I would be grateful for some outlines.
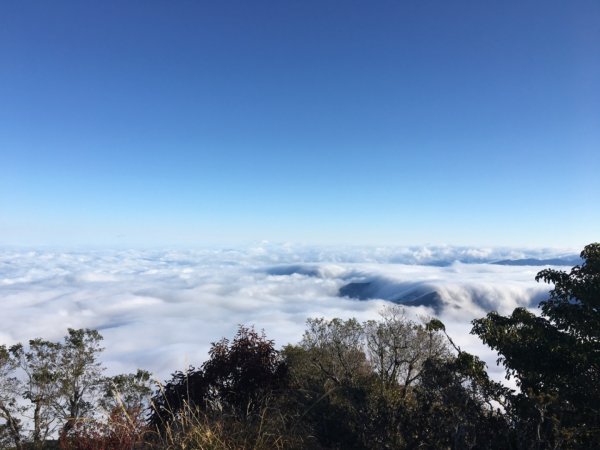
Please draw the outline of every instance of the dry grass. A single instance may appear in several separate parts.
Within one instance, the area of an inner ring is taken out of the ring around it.
[[[221,411],[217,414],[210,416],[186,403],[184,409],[165,423],[163,429],[155,435],[156,445],[166,450],[269,450],[304,448],[301,439],[286,434],[286,424],[285,417],[275,408],[263,407],[257,414],[249,414],[243,417],[225,414]]]

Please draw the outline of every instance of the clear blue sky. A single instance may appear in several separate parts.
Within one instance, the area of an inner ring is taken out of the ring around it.
[[[0,2],[0,244],[31,245],[92,245],[236,243],[257,240],[330,243],[521,245],[579,247],[600,237],[600,2],[594,1],[281,1],[31,1]]]

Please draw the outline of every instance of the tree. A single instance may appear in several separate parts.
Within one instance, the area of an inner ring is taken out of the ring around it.
[[[248,416],[260,410],[266,397],[285,383],[287,368],[280,354],[274,347],[274,343],[251,328],[240,326],[232,342],[225,338],[212,344],[209,354],[210,358],[198,370],[192,367],[185,372],[176,372],[171,379],[153,398],[151,423],[159,427],[187,411],[188,406],[206,413],[222,411],[241,417]]]
[[[104,369],[98,359],[99,354],[104,350],[99,344],[103,338],[98,331],[90,329],[73,329],[69,328],[59,352],[59,369],[58,373],[59,395],[58,400],[54,405],[55,413],[64,421],[61,433],[67,433],[78,420],[93,413],[95,399],[101,388],[103,379],[102,374]]]
[[[337,318],[330,320],[319,318],[308,318],[307,327],[300,345],[303,349],[311,353],[311,360],[316,370],[320,371],[331,381],[337,385],[352,385],[363,376],[371,373],[364,350],[364,330],[362,325],[355,319],[344,320]]]
[[[388,389],[395,386],[401,385],[401,395],[405,396],[410,386],[418,380],[421,374],[425,361],[432,358],[441,358],[448,355],[449,351],[442,335],[436,330],[424,326],[406,318],[402,308],[395,305],[382,309],[380,321],[369,321],[364,324],[366,347],[368,358],[379,377],[382,388]]]
[[[104,379],[101,386],[102,392],[98,404],[104,414],[95,417],[77,421],[69,431],[60,435],[60,444],[62,449],[69,450],[129,450],[138,447],[144,439],[147,430],[146,421],[144,416],[152,390],[150,386],[150,373],[144,370],[139,370],[135,373],[118,375]]]
[[[518,307],[508,318],[492,312],[485,317],[474,321],[472,331],[499,354],[498,364],[503,364],[507,371],[507,377],[514,377],[521,391],[511,399],[511,411],[516,417],[516,429],[519,436],[530,443],[530,448],[590,448],[600,442],[600,243],[587,245],[581,253],[583,263],[572,268],[569,273],[552,269],[542,270],[535,279],[554,284],[548,299],[540,303],[541,317]]]
[[[94,413],[96,396],[102,385],[102,368],[97,356],[103,349],[98,345],[102,337],[97,331],[86,329],[75,330],[70,328],[63,342],[52,342],[38,338],[30,340],[27,347],[19,343],[8,348],[0,346],[0,416],[5,422],[0,428],[3,435],[9,435],[16,448],[20,448],[22,442],[32,443],[33,448],[42,448],[45,442],[60,428],[63,434],[68,432],[77,421]]]
[[[307,319],[307,329],[299,346],[286,346],[284,353],[287,359],[299,409],[312,428],[312,432],[323,446],[346,448],[403,448],[407,445],[403,436],[410,427],[408,419],[414,406],[414,386],[419,384],[424,365],[428,359],[449,357],[450,351],[439,329],[426,327],[407,318],[400,306],[389,306],[381,311],[381,320],[369,321],[362,324],[354,319]]]
[[[326,448],[370,449],[381,448],[406,448],[405,433],[410,427],[408,419],[414,406],[413,386],[419,383],[426,360],[433,358],[443,358],[449,355],[449,349],[439,330],[426,327],[407,318],[400,306],[389,306],[381,311],[381,320],[360,323],[355,319],[307,319],[307,328],[299,345],[285,347],[284,352],[290,370],[291,382],[294,389],[296,408],[318,442]]]
[[[0,348],[0,419],[4,420],[4,424],[0,424],[0,448],[8,447],[8,442],[12,443],[17,450],[22,450],[22,424],[19,418],[23,411],[23,407],[18,404],[19,395],[21,390],[21,383],[15,375],[15,372],[18,366],[18,362],[10,353],[6,346],[2,345]]]
[[[457,355],[446,359],[428,359],[424,365],[419,383],[413,390],[414,400],[403,425],[407,448],[500,449],[510,448],[510,432],[509,423],[496,402],[506,394],[502,386],[488,379],[484,363],[477,358],[465,352],[461,352]]]
[[[171,380],[159,389],[153,398],[150,425],[154,429],[161,448],[253,448],[257,449],[290,448],[302,440],[303,436],[290,427],[288,412],[282,403],[288,383],[287,365],[274,346],[274,342],[252,328],[240,326],[233,340],[223,339],[212,344],[209,354],[210,358],[198,369],[191,367],[185,372],[175,372]]]
[[[60,397],[59,376],[59,355],[62,348],[61,344],[37,338],[29,341],[28,350],[21,344],[16,344],[10,348],[10,352],[24,375],[23,379],[22,396],[31,403],[24,413],[31,422],[33,428],[28,439],[32,442],[35,448],[41,448],[45,440],[56,430],[58,423],[54,408]]]
[[[102,396],[98,403],[107,413],[112,414],[115,410],[122,411],[128,415],[140,416],[149,405],[149,400],[152,393],[152,386],[151,375],[147,370],[138,369],[136,373],[122,374],[104,379]]]
[[[329,320],[322,318],[307,319],[307,328],[299,345],[289,345],[284,348],[283,352],[290,371],[291,390],[289,394],[293,401],[292,408],[307,429],[305,433],[316,438],[317,442],[325,448],[334,448],[359,449],[365,448],[363,437],[368,421],[367,399],[374,379],[374,374],[367,360],[364,350],[364,327],[355,319],[344,320],[337,318]]]
[[[454,350],[454,354],[435,355],[425,360],[419,378],[419,382],[412,391],[413,400],[409,414],[403,424],[407,448],[500,449],[510,448],[510,428],[502,409],[511,390],[489,379],[484,362],[477,357],[460,349],[446,333],[444,323],[434,318],[424,327],[431,332],[441,332]]]

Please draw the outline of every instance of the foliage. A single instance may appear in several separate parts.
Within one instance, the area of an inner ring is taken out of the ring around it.
[[[72,442],[75,435],[82,436],[84,429],[89,436],[92,430],[106,429],[106,423],[111,423],[111,431],[118,418],[122,421],[143,421],[143,409],[147,404],[143,397],[148,398],[151,391],[148,384],[149,374],[143,370],[134,375],[121,375],[108,380],[102,376],[103,368],[99,360],[102,336],[95,330],[85,329],[69,329],[62,342],[53,342],[38,338],[30,340],[27,346],[16,344],[8,348],[0,345],[0,418],[5,421],[0,426],[0,438],[4,442],[10,441],[15,448],[45,448],[58,430],[61,434],[63,443]],[[101,406],[106,406],[110,397],[106,391],[102,403],[99,396],[109,383],[113,387],[119,389],[119,394],[111,390],[113,406],[117,406],[115,395],[120,399],[120,409],[112,408],[102,419]]]
[[[336,385],[355,385],[364,376],[371,372],[363,348],[364,330],[361,324],[354,319],[343,320],[336,318],[329,321],[322,318],[307,320],[307,327],[300,345],[305,350],[311,353],[311,361],[315,369]]]
[[[361,436],[367,419],[366,400],[371,384],[371,374],[365,370],[369,369],[364,355],[359,360],[363,361],[362,370],[352,374],[347,372],[342,368],[348,363],[340,364],[345,355],[336,355],[335,361],[326,361],[325,357],[334,355],[315,349],[289,345],[284,348],[283,352],[290,371],[290,382],[288,394],[289,408],[301,423],[297,425],[302,427],[306,435],[315,437],[317,444],[325,448],[361,448]],[[351,362],[355,356],[350,350],[346,356]]]
[[[17,360],[10,353],[6,346],[2,345],[0,348],[0,419],[4,420],[4,423],[0,425],[0,448],[7,448],[9,441],[18,450],[22,449],[21,436],[23,427],[19,417],[23,411],[23,407],[18,404],[19,395],[21,388],[21,384],[15,374],[18,364]]]
[[[107,378],[103,380],[102,388],[103,392],[98,404],[105,412],[111,415],[117,413],[125,415],[130,421],[139,422],[144,420],[145,413],[149,407],[149,400],[152,394],[152,387],[151,374],[147,371],[138,368],[136,374],[122,374]]]
[[[369,321],[364,324],[365,342],[367,356],[373,368],[378,375],[382,386],[387,389],[400,385],[402,395],[406,395],[410,387],[414,382],[419,380],[425,361],[432,358],[442,358],[449,355],[447,345],[439,330],[419,324],[406,318],[403,310],[397,306],[390,306],[381,311],[381,321]]]
[[[54,407],[58,401],[60,395],[59,388],[59,353],[62,347],[60,343],[55,343],[37,338],[29,341],[29,346],[27,350],[20,343],[11,347],[10,351],[19,368],[24,375],[21,387],[23,398],[31,403],[27,406],[27,412],[31,420],[33,427],[29,435],[23,438],[32,442],[35,448],[41,448],[43,442],[49,438],[58,426]]]
[[[499,407],[508,390],[488,378],[484,368],[484,363],[474,356],[460,351],[456,357],[445,359],[429,359],[425,362],[421,377],[421,381],[414,391],[414,405],[410,412],[410,427],[405,427],[407,447],[446,448],[490,448],[504,449],[509,448],[509,425]]]
[[[270,392],[279,388],[284,384],[287,373],[287,368],[279,353],[274,347],[274,342],[265,338],[264,331],[261,335],[253,329],[240,326],[236,335],[230,345],[229,341],[225,339],[213,344],[209,352],[210,359],[202,366],[205,380],[209,388],[205,400],[222,408],[231,408],[238,412],[245,413],[250,410],[260,409],[262,401]]]
[[[430,359],[450,359],[450,349],[440,329],[419,324],[406,318],[401,307],[393,306],[382,310],[381,321],[371,321],[361,324],[354,319],[342,320],[308,319],[306,331],[299,346],[286,346],[283,352],[290,369],[292,393],[295,397],[297,410],[302,412],[302,419],[323,448],[406,448],[415,424],[415,393],[421,383],[422,372]]]
[[[145,422],[138,411],[131,410],[132,414],[125,410],[115,409],[105,418],[88,418],[76,421],[69,431],[60,435],[60,449],[65,450],[130,450],[143,443],[147,428]]]
[[[186,372],[176,372],[168,383],[162,387],[153,398],[152,407],[151,424],[161,430],[170,423],[178,420],[181,416],[191,412],[210,416],[214,414],[227,414],[250,421],[255,420],[258,414],[271,399],[276,391],[284,385],[287,375],[287,367],[271,341],[251,328],[240,326],[236,335],[231,343],[226,339],[213,343],[209,353],[210,357],[199,369],[191,368]]]
[[[554,283],[554,289],[550,291],[549,299],[541,302],[541,317],[519,307],[508,318],[492,312],[482,319],[475,320],[472,332],[477,335],[488,345],[499,352],[498,362],[503,364],[509,377],[514,377],[521,391],[511,399],[510,413],[514,415],[516,423],[515,429],[521,439],[531,443],[529,448],[589,448],[600,440],[600,244],[590,244],[580,253],[584,264],[576,266],[568,273],[548,268],[538,273],[536,280]]]
[[[145,412],[149,405],[148,401],[152,392],[150,374],[147,370],[139,370],[134,374],[122,374],[102,379],[93,389],[103,392],[97,403],[97,408],[102,409],[105,414],[76,421],[71,429],[61,434],[60,445],[63,450],[122,450],[131,449],[141,445],[144,441],[148,430],[145,417]]]
[[[55,405],[55,409],[64,422],[62,429],[63,433],[68,432],[81,418],[90,416],[94,410],[94,400],[101,386],[103,368],[97,357],[103,350],[99,343],[103,338],[96,330],[86,329],[68,329],[68,333],[65,337],[59,353],[59,369],[57,373],[59,388],[59,397]]]

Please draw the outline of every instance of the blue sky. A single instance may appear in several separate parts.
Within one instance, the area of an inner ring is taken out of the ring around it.
[[[224,245],[260,240],[341,244],[422,244],[563,246],[578,248],[600,237],[600,5],[598,1],[449,2],[445,1],[113,1],[0,2],[0,245]]]

